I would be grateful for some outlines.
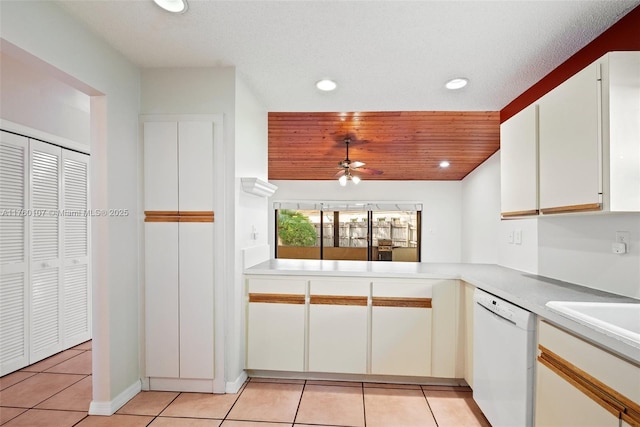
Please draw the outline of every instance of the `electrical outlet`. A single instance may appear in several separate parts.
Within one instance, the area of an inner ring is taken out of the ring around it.
[[[615,243],[623,243],[628,246],[630,242],[629,243],[630,237],[630,233],[627,231],[616,231],[615,238]]]
[[[508,239],[507,239],[509,244],[513,244],[514,242],[514,232],[512,229],[508,234]]]
[[[522,243],[522,230],[520,229],[516,229],[514,235],[514,243],[518,245],[521,245]]]

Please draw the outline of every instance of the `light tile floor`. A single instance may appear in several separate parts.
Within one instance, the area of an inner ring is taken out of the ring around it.
[[[196,393],[158,392],[141,392],[111,417],[88,416],[87,412],[91,398],[91,342],[87,342],[18,371],[0,378],[0,422],[1,426],[48,427],[136,427],[140,426],[161,427],[377,427],[389,426],[398,427],[420,426],[457,427],[490,426],[473,400],[471,390],[466,387],[373,384],[369,383],[299,380],[250,379],[237,394],[219,395]]]

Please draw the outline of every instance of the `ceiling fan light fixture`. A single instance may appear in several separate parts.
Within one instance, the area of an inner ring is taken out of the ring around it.
[[[354,176],[351,177],[352,182],[357,185],[361,180],[359,177],[354,175]]]
[[[316,86],[318,90],[325,91],[332,91],[336,89],[337,85],[335,81],[328,79],[323,79],[316,82]]]
[[[445,85],[446,88],[450,90],[456,90],[460,89],[464,87],[468,84],[468,80],[467,78],[459,77],[460,78],[455,78],[448,81]]]
[[[342,175],[338,180],[341,186],[346,186],[347,182],[347,177],[346,175]]]
[[[169,12],[174,13],[181,14],[186,12],[188,8],[187,0],[153,0],[156,5]]]

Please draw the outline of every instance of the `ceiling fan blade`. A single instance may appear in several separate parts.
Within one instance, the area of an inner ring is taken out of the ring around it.
[[[358,172],[371,175],[379,175],[383,174],[383,171],[378,170],[374,169],[366,168],[361,168],[357,169]]]
[[[349,165],[349,167],[353,169],[358,168],[359,168],[365,165],[366,163],[358,161],[352,161]]]
[[[343,169],[339,171],[333,176],[336,177],[340,177],[344,175],[345,173],[345,169]]]

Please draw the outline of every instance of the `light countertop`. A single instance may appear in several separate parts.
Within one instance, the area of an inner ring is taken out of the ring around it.
[[[389,262],[388,262],[271,259],[245,270],[245,275],[278,275],[301,276],[402,278],[449,279],[463,280],[494,295],[509,301],[622,356],[640,364],[640,349],[609,335],[565,317],[547,308],[545,304],[550,301],[564,301],[632,303],[640,304],[639,300],[622,296],[491,264]]]

